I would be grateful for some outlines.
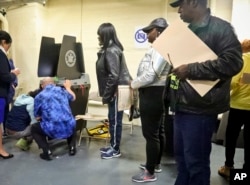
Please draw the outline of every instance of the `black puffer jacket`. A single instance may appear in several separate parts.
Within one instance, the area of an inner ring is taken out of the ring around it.
[[[97,53],[98,57],[98,59],[96,63],[96,69],[97,79],[98,83],[99,93],[102,98],[103,105],[108,103],[112,100],[114,96],[117,91],[118,85],[128,85],[130,80],[132,79],[129,73],[126,63],[125,58],[121,49],[115,45],[114,44],[110,44],[110,45],[106,50],[102,50]]]
[[[179,87],[171,101],[175,100],[173,108],[177,111],[198,114],[218,114],[226,111],[229,109],[230,101],[230,84],[232,76],[236,75],[241,69],[243,65],[242,56],[241,46],[235,34],[233,29],[230,24],[216,17],[210,16],[209,12],[208,15],[204,18],[203,23],[199,27],[191,25],[189,25],[190,29],[212,50],[216,53],[218,57],[217,60],[198,61],[195,63],[188,64],[188,79],[195,80],[212,80],[221,79],[207,94],[202,97],[188,84],[186,80],[180,81]]]

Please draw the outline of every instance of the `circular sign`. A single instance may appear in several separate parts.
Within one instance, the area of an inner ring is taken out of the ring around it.
[[[135,36],[135,40],[139,43],[143,43],[147,41],[147,35],[141,30],[143,29],[140,29],[136,31]]]
[[[72,50],[68,50],[65,55],[65,61],[67,66],[69,67],[73,67],[75,65],[76,61],[76,55],[74,51]]]

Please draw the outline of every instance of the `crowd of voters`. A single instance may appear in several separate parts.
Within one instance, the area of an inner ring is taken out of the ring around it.
[[[229,180],[230,170],[234,168],[234,158],[237,139],[244,124],[244,164],[242,168],[246,171],[250,170],[249,157],[250,143],[247,138],[250,133],[249,126],[247,122],[250,110],[250,38],[240,42],[237,37],[231,24],[220,18],[211,15],[210,10],[207,6],[207,0],[173,0],[170,5],[177,8],[183,22],[188,23],[188,28],[217,55],[216,59],[207,58],[206,60],[174,66],[155,49],[150,47],[140,61],[138,66],[137,75],[133,78],[128,69],[123,51],[123,45],[118,39],[114,25],[108,22],[100,25],[97,30],[100,49],[97,54],[96,71],[99,93],[102,98],[102,103],[107,104],[110,140],[109,146],[100,148],[100,156],[103,160],[121,157],[121,148],[123,111],[118,110],[118,95],[117,90],[119,85],[128,85],[134,93],[139,106],[142,132],[146,142],[145,150],[146,160],[144,164],[140,164],[141,172],[132,176],[132,182],[152,182],[157,180],[155,173],[161,173],[161,160],[165,144],[164,124],[168,116],[173,116],[174,138],[173,136],[174,155],[177,166],[177,177],[174,185],[210,185],[210,156],[212,148],[211,141],[218,119],[219,114],[229,111],[228,122],[225,137],[225,163],[218,170],[218,174]],[[0,123],[4,123],[0,133],[0,159],[10,159],[15,156],[5,150],[2,141],[5,136],[17,139],[16,146],[25,151],[29,149],[31,144],[34,140],[42,151],[39,158],[49,161],[54,159],[47,140],[54,139],[67,139],[69,156],[73,156],[77,153],[76,144],[76,122],[70,107],[70,101],[77,101],[75,93],[71,89],[71,80],[65,80],[63,86],[57,86],[54,77],[45,77],[40,81],[39,88],[18,96],[13,100],[15,88],[18,84],[17,78],[20,73],[19,69],[14,67],[13,62],[7,54],[12,42],[10,34],[1,30],[0,35]],[[162,32],[168,28],[168,24],[165,18],[160,17],[150,21],[149,25],[141,29],[147,36],[148,42],[152,44]],[[219,80],[203,97],[189,84],[188,80],[207,80],[212,81]]]

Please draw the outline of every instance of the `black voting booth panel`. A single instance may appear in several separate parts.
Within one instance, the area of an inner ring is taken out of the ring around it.
[[[64,35],[63,38],[62,44],[55,43],[55,39],[48,37],[42,37],[40,51],[38,67],[38,77],[45,77],[49,76],[52,77],[56,76],[60,79],[67,79],[71,80],[72,88],[71,88],[76,95],[76,100],[70,104],[74,116],[81,114],[82,115],[86,113],[89,93],[90,87],[90,82],[89,75],[85,73],[85,68],[83,55],[82,44],[80,43],[76,43],[76,38],[71,36]],[[81,130],[82,128],[86,127],[86,121],[82,120],[77,120],[77,130]]]
[[[62,45],[60,50],[58,66],[57,67],[57,72],[56,76],[60,78],[64,78],[65,77],[68,79],[78,79],[81,75],[81,74],[85,72],[84,65],[82,48],[80,43],[77,44],[76,42],[76,38],[74,37],[68,36],[64,36],[63,39]]]
[[[38,67],[38,77],[55,76],[56,76],[58,62],[60,49],[61,48],[61,44],[55,44],[55,42],[54,38],[44,37],[42,37],[42,41],[41,42],[39,58]]]

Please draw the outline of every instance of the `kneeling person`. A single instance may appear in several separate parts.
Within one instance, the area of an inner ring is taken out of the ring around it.
[[[32,135],[34,139],[38,145],[43,151],[40,155],[41,158],[45,160],[52,160],[52,153],[49,148],[49,145],[47,139],[48,137],[54,139],[66,139],[69,147],[69,155],[75,155],[76,151],[76,122],[70,108],[69,102],[75,100],[75,93],[71,89],[71,83],[69,80],[65,80],[64,87],[56,86],[54,82],[53,78],[47,77],[42,80],[43,91],[36,96],[34,103],[34,112],[35,116],[40,122],[33,124],[31,130]]]
[[[13,106],[8,114],[8,116],[6,122],[6,131],[8,135],[9,136],[19,140],[16,144],[16,146],[23,150],[28,150],[32,142],[31,131],[31,126],[32,124],[37,122],[37,121],[34,116],[34,99],[37,94],[41,91],[41,89],[37,89],[37,90],[29,92],[28,94],[22,94],[18,96],[14,102]]]

